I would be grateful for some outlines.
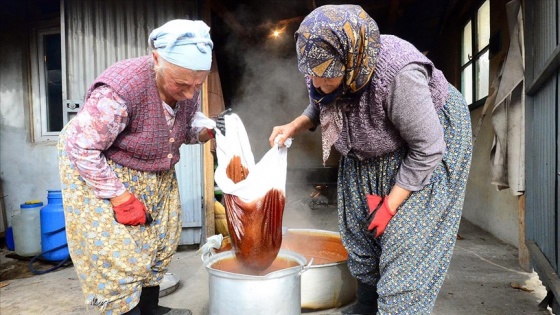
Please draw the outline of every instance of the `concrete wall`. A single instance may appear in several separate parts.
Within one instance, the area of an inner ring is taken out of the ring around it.
[[[3,56],[0,60],[0,177],[3,183],[4,200],[6,208],[9,226],[11,223],[11,211],[19,208],[20,204],[31,199],[38,199],[46,203],[47,189],[60,189],[60,183],[58,173],[56,143],[31,143],[29,86],[27,85],[29,56],[27,30],[21,23],[23,13],[16,8],[9,17],[5,18],[2,23],[9,23],[9,28],[4,27],[0,28],[1,35],[4,39],[2,52]]]
[[[512,195],[510,190],[498,191],[494,185],[490,184],[490,154],[494,133],[492,126],[491,115],[492,108],[489,108],[478,133],[476,142],[473,149],[473,158],[467,187],[463,213],[463,218],[484,229],[503,241],[514,246],[518,246],[518,225],[518,198]],[[460,87],[460,53],[461,33],[471,11],[479,6],[477,1],[468,1],[457,7],[457,11],[451,13],[448,23],[443,31],[440,41],[428,55],[444,73],[449,81],[456,87]],[[499,35],[500,42],[498,50],[493,52],[490,62],[490,79],[494,76],[505,56],[509,46],[509,37],[505,7],[508,0],[493,0],[490,2],[491,8],[491,36]],[[483,108],[478,108],[471,112],[471,118],[474,129],[477,124]]]
[[[491,178],[491,173],[489,157],[494,135],[491,119],[491,111],[488,110],[478,134],[473,150],[473,156],[469,178],[468,180],[463,215],[464,218],[494,235],[501,240],[511,245],[518,246],[519,242],[518,217],[518,197],[512,195],[509,189],[498,191],[495,185],[490,184]],[[473,125],[477,124],[482,112],[482,107],[470,113]]]

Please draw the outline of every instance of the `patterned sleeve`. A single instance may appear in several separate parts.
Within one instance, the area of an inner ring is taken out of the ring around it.
[[[128,117],[126,105],[123,99],[119,97],[113,89],[107,86],[100,86],[92,92],[90,98],[86,101],[82,110],[70,121],[66,131],[67,135],[66,150],[70,161],[77,169],[84,180],[93,190],[96,196],[103,199],[115,197],[125,192],[126,188],[116,175],[108,163],[103,151],[109,148],[120,132],[125,128],[128,121]]]
[[[317,127],[320,123],[320,110],[317,104],[313,104],[315,103],[311,101],[311,97],[310,100],[309,104],[302,114],[303,115],[307,116],[312,122],[314,126],[309,130],[311,131],[315,131]],[[305,76],[308,93],[310,88],[311,83],[311,79],[307,76],[306,77]]]
[[[443,129],[433,103],[428,84],[430,74],[424,66],[417,64],[410,64],[404,68],[397,74],[390,93],[387,104],[387,111],[390,119],[408,145],[409,150],[401,165],[395,181],[403,188],[413,191],[419,190],[428,184],[434,170],[443,157],[446,146],[444,140]]]

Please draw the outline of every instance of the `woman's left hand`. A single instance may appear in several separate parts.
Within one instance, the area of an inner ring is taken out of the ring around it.
[[[367,195],[367,201],[369,209],[369,213],[366,220],[368,231],[372,232],[376,238],[383,234],[389,222],[397,212],[397,210],[406,199],[410,196],[412,192],[397,185],[394,185],[389,194],[383,198],[376,195]]]
[[[368,216],[366,218],[367,227],[368,231],[372,233],[375,238],[381,236],[384,232],[389,222],[392,218],[395,215],[396,211],[389,208],[388,201],[388,195],[384,198],[376,195],[366,195],[369,212]]]

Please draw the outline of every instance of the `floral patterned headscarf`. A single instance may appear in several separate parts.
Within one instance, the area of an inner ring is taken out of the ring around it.
[[[356,93],[367,85],[373,73],[380,44],[380,35],[378,27],[374,20],[358,5],[324,5],[311,12],[302,22],[295,34],[299,71],[307,75],[326,78],[343,76],[343,92]]]
[[[299,71],[309,76],[331,78],[343,76],[342,87],[336,91],[337,95],[327,95],[331,104],[340,96],[351,94],[359,95],[368,84],[374,71],[380,47],[380,34],[377,24],[359,5],[326,5],[318,8],[305,17],[295,35]],[[310,98],[318,104],[328,106],[320,106],[321,113],[323,164],[327,160],[332,146],[338,139],[343,127],[342,110],[337,106],[324,103],[324,97],[317,99],[312,83],[310,89]]]

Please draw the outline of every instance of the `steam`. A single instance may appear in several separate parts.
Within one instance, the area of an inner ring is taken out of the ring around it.
[[[288,32],[280,38],[268,38],[263,46],[256,46],[244,51],[235,48],[236,44],[227,46],[237,52],[238,62],[242,69],[238,87],[230,105],[241,118],[247,131],[251,144],[253,153],[257,162],[270,148],[268,140],[274,126],[286,124],[303,113],[309,102],[304,76],[297,70],[297,60],[295,54],[295,45],[292,38],[288,39]],[[304,132],[295,139],[288,155],[288,168],[321,167],[321,157],[320,132]],[[292,53],[287,56],[277,56],[282,54],[286,55],[287,48]],[[291,49],[285,46],[290,45]]]
[[[228,62],[227,66],[239,69],[237,78],[221,78],[222,85],[232,89],[232,96],[226,106],[231,108],[238,114],[246,128],[255,159],[257,163],[270,148],[268,140],[274,126],[286,124],[303,113],[310,102],[303,74],[298,71],[295,44],[293,34],[299,25],[296,23],[288,24],[278,36],[270,36],[277,28],[270,24],[265,28],[258,27],[254,18],[258,10],[249,13],[239,8],[235,14],[248,30],[254,32],[250,38],[241,38],[236,34],[229,34],[224,48],[225,53],[220,62]],[[332,206],[313,211],[307,206],[314,187],[304,170],[311,168],[322,168],[320,127],[314,132],[304,132],[295,138],[288,152],[288,168],[286,192],[286,202],[283,225],[288,227],[337,229],[336,208]],[[317,214],[323,219],[317,221]]]

